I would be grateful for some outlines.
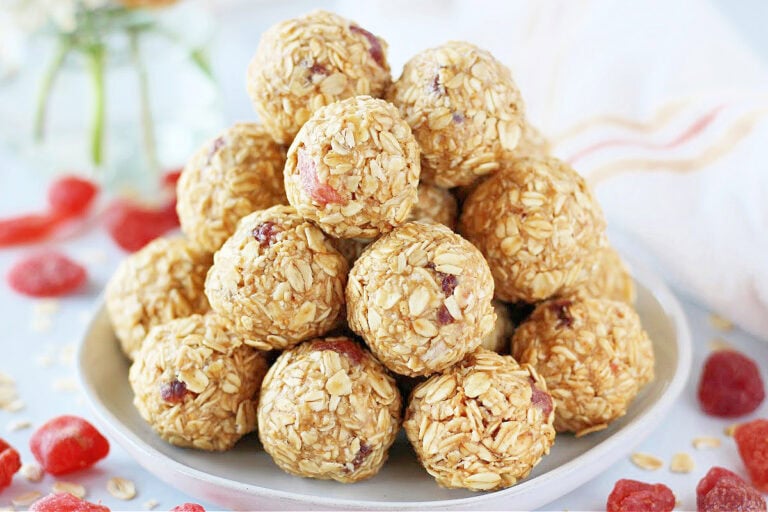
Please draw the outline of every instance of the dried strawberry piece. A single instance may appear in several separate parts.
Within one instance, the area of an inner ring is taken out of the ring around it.
[[[299,149],[298,154],[297,163],[302,187],[311,199],[323,206],[330,204],[345,204],[346,202],[342,196],[334,189],[330,186],[320,182],[317,174],[316,163],[303,149]]]
[[[763,401],[765,397],[765,389],[758,367],[753,360],[738,352],[731,350],[721,350],[711,354],[705,362],[698,390],[698,396],[703,411],[710,415],[722,417],[735,417],[753,412]]]
[[[258,225],[252,231],[252,235],[259,243],[260,247],[265,248],[273,244],[274,242],[274,238],[280,231],[279,227],[272,221],[268,221]]]
[[[696,488],[697,500],[697,511],[704,512],[738,511],[747,512],[766,512],[766,502],[759,492],[734,473],[722,467],[713,467],[700,481]]]
[[[557,314],[558,320],[557,328],[562,328],[564,327],[569,328],[573,325],[574,319],[569,309],[572,304],[571,300],[560,300],[552,302],[549,306],[550,310]]]
[[[64,176],[56,180],[49,186],[48,193],[48,202],[53,214],[65,217],[74,217],[79,216],[86,212],[90,207],[99,190],[98,186],[89,180],[75,176]]]
[[[33,503],[29,508],[30,512],[111,512],[109,508],[103,505],[86,501],[68,493],[57,493],[48,495]]]
[[[21,460],[18,452],[2,439],[0,439],[0,492],[11,484],[13,476],[21,467]]]
[[[178,227],[179,222],[175,206],[175,199],[158,208],[145,207],[126,200],[117,200],[109,207],[106,217],[106,227],[111,238],[122,248],[127,251],[134,252],[140,249],[156,238]]]
[[[0,247],[29,243],[38,241],[43,239],[50,235],[60,224],[63,219],[56,215],[50,214],[28,214],[4,219],[0,219]]]
[[[449,311],[447,307],[443,303],[437,312],[437,320],[439,325],[447,325],[453,323],[455,320]]]
[[[531,401],[534,406],[541,409],[544,417],[548,418],[553,409],[553,402],[550,394],[540,389],[535,385],[535,381],[531,378],[529,378],[530,385],[532,390],[532,394]]]
[[[353,467],[355,470],[359,468],[361,464],[365,461],[368,456],[372,452],[372,448],[364,442],[361,442],[360,447],[355,457],[352,462]]]
[[[182,403],[188,392],[188,391],[185,383],[176,379],[172,380],[172,381],[165,383],[160,386],[160,394],[163,401],[170,403]]]
[[[754,486],[762,492],[768,492],[768,420],[764,419],[758,419],[738,426],[734,434],[734,437],[737,444],[739,453],[746,467],[750,478]]]
[[[109,449],[109,443],[106,438],[87,421],[79,417],[66,415],[52,419],[39,428],[30,439],[30,449],[35,458],[47,472],[53,475],[61,475],[90,467],[108,455]]]
[[[344,338],[338,339],[326,339],[315,342],[312,346],[313,349],[318,351],[331,350],[347,357],[355,364],[360,364],[366,355],[360,345],[352,340]]]
[[[86,269],[63,254],[52,252],[35,254],[27,257],[16,263],[11,269],[8,275],[9,284],[16,292],[35,297],[52,297],[64,295],[75,291],[81,287],[87,279]]]
[[[627,479],[619,479],[608,498],[606,508],[607,512],[669,512],[673,510],[676,500],[670,488],[662,484],[653,484]]]
[[[370,32],[356,25],[350,25],[350,31],[361,34],[367,39],[370,45],[369,53],[379,66],[384,67],[384,53],[380,42],[377,37]]]
[[[206,512],[204,507],[198,504],[192,503],[184,503],[173,508],[170,512]]]

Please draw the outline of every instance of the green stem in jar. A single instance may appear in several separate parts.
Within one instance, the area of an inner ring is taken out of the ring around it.
[[[103,162],[103,146],[105,119],[106,114],[105,109],[105,49],[104,45],[100,43],[95,43],[86,50],[86,55],[92,83],[93,100],[91,124],[91,157],[92,161],[96,166],[100,166]]]
[[[34,139],[38,142],[42,141],[44,137],[46,112],[51,92],[57,76],[62,67],[67,56],[72,47],[72,43],[69,37],[61,37],[57,44],[56,51],[53,58],[45,70],[37,97],[36,104],[34,122]]]
[[[153,120],[149,95],[148,77],[146,67],[142,58],[140,49],[139,30],[129,30],[128,34],[130,42],[131,58],[137,73],[138,87],[143,144],[147,161],[151,170],[158,174],[159,166]]]

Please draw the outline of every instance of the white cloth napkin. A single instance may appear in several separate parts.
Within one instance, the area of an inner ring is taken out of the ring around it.
[[[626,2],[592,1],[483,2],[391,0],[364,3],[350,0],[338,2],[338,10],[388,40],[394,75],[415,51],[452,39],[465,39],[488,49],[511,68],[527,102],[529,118],[553,140],[555,155],[567,160],[593,183],[610,225],[638,242],[638,249],[673,285],[760,337],[768,339],[768,131],[768,71],[713,6],[704,0]]]

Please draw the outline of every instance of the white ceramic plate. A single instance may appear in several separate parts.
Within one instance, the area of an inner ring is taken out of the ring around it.
[[[569,435],[559,435],[550,454],[541,461],[528,478],[514,487],[491,493],[441,489],[421,467],[402,436],[392,448],[388,462],[379,474],[370,480],[351,485],[293,477],[279,470],[260,446],[255,436],[249,436],[228,453],[207,453],[173,447],[162,441],[142,420],[132,405],[132,394],[127,377],[129,363],[120,352],[104,307],[96,314],[80,347],[79,364],[83,388],[101,424],[139,463],[162,480],[198,498],[237,510],[291,509],[380,510],[411,509],[423,510],[496,509],[530,510],[545,505],[591,479],[630,451],[659,424],[682,390],[689,374],[691,359],[690,335],[680,304],[661,280],[649,271],[633,264],[638,291],[637,309],[644,325],[653,340],[656,356],[656,379],[641,392],[625,416],[606,430],[578,439]]]

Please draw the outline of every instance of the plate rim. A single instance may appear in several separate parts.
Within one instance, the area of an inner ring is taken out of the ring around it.
[[[77,351],[78,377],[87,402],[97,419],[113,436],[134,460],[155,476],[168,482],[133,453],[140,452],[148,459],[168,468],[172,472],[205,484],[214,485],[220,488],[281,501],[348,509],[376,509],[380,510],[461,508],[480,505],[488,501],[514,497],[547,485],[554,480],[564,480],[568,477],[563,495],[595,477],[619,458],[604,455],[618,442],[630,447],[635,447],[657,428],[685,387],[691,370],[692,360],[692,342],[687,318],[679,301],[663,280],[646,266],[622,254],[628,261],[633,278],[644,286],[658,302],[673,327],[678,355],[673,377],[659,400],[609,438],[569,461],[548,472],[505,489],[462,498],[420,501],[383,501],[359,500],[302,494],[236,481],[193,468],[165,455],[147,444],[135,433],[124,425],[98,398],[89,381],[85,369],[85,347],[88,336],[101,316],[106,313],[103,293],[97,300],[98,308],[85,329]],[[597,471],[584,472],[580,477],[575,469],[588,465]]]

